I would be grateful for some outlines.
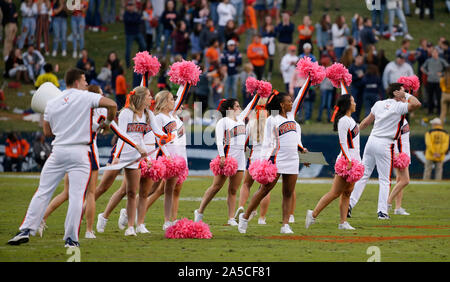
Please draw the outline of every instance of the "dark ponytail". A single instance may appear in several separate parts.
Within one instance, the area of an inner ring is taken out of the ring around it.
[[[237,103],[238,101],[239,100],[232,98],[228,98],[230,99],[223,100],[220,104],[217,110],[221,113],[222,117],[226,117],[226,111],[232,109],[236,101]]]
[[[276,95],[274,95],[268,98],[269,99],[267,104],[266,105],[266,109],[269,115],[272,115],[272,111],[277,111],[279,114],[281,111],[281,105],[280,105],[283,101],[284,97],[289,95],[286,93],[281,92]]]
[[[353,97],[349,94],[344,94],[346,95],[341,95],[338,99],[336,103],[336,107],[338,107],[337,113],[336,114],[334,118],[334,122],[333,129],[334,131],[338,131],[338,125],[339,119],[346,115],[347,111],[350,109],[351,105],[351,97]]]

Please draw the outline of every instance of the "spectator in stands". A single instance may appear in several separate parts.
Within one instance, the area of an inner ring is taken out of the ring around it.
[[[23,56],[24,65],[25,65],[28,71],[28,75],[30,79],[34,82],[38,75],[42,72],[44,64],[45,64],[45,60],[41,53],[39,51],[35,50],[34,45],[29,45],[28,44],[27,51]]]
[[[365,50],[365,54],[364,55],[365,59],[365,63],[366,65],[373,64],[377,66],[378,66],[378,57],[375,45],[371,44],[369,44]],[[379,73],[381,73],[380,71],[379,69]]]
[[[234,20],[229,20],[226,25],[224,33],[225,39],[224,43],[225,42],[228,42],[229,40],[233,40],[237,43],[238,43],[240,39],[239,38],[238,30],[236,26],[236,24]]]
[[[37,0],[37,9],[38,13],[36,23],[36,49],[41,51],[41,39],[43,36],[44,50],[45,56],[49,56],[49,28],[50,24],[49,13],[51,6],[50,0]]]
[[[50,144],[50,143],[45,141],[45,136],[41,133],[43,132],[37,132],[35,138],[33,142],[33,157],[37,164],[38,164],[39,170],[41,170],[49,156],[50,156],[52,148]]]
[[[450,50],[449,46],[450,44],[448,40],[444,40],[446,41],[443,41],[443,53],[442,58],[448,63],[450,63]]]
[[[274,59],[275,55],[276,45],[276,34],[274,28],[275,28],[273,24],[272,23],[272,17],[270,16],[266,16],[264,25],[261,30],[261,40],[262,44],[266,45],[268,51],[269,57],[268,62],[268,66],[266,74],[266,79],[270,81],[272,77]]]
[[[427,82],[426,87],[428,107],[428,114],[431,115],[434,113],[434,109],[437,108],[437,114],[440,115],[441,109],[441,98],[440,79],[444,71],[449,65],[445,60],[439,57],[438,51],[434,48],[432,51],[432,57],[427,59],[424,63],[421,68],[422,72],[427,75]]]
[[[363,85],[362,80],[365,74],[367,66],[364,64],[364,60],[363,56],[359,55],[355,58],[354,62],[349,68],[349,72],[352,76],[352,82],[350,88],[350,92],[354,98],[356,105],[356,111],[352,115],[353,119],[357,122],[361,121],[360,120],[360,115],[363,103],[364,83]]]
[[[86,80],[89,84],[91,80],[91,79],[96,78],[96,69],[94,60],[91,58],[89,56],[87,49],[82,49],[81,52],[81,57],[78,61],[76,65],[76,67],[84,71],[85,71]]]
[[[278,42],[278,46],[277,46],[279,55],[280,54],[286,54],[288,50],[288,48],[293,42],[293,35],[295,27],[293,23],[290,20],[290,16],[288,12],[284,11],[282,14],[282,21],[276,26],[275,31]]]
[[[312,54],[312,45],[310,43],[306,42],[302,47],[303,51],[300,55],[299,58],[309,57],[313,63],[317,61],[316,57]]]
[[[131,48],[134,41],[138,42],[139,51],[143,51],[146,50],[146,45],[145,40],[141,31],[142,17],[133,1],[127,3],[126,10],[123,16],[126,40],[125,59],[127,67],[130,67],[130,63],[131,57],[130,59]],[[171,32],[167,34],[165,32],[165,40],[169,40]],[[169,4],[174,1],[168,1]]]
[[[384,49],[380,49],[378,52],[377,57],[377,64],[379,71],[380,74],[384,74],[385,69],[389,62],[390,61],[386,58]]]
[[[73,46],[73,52],[72,56],[75,60],[78,56],[81,57],[81,50],[84,49],[84,39],[85,21],[86,13],[89,4],[88,1],[82,0],[80,4],[80,9],[72,11],[71,21],[71,25]],[[79,49],[79,54],[78,52]]]
[[[361,53],[361,54],[364,53],[362,49],[361,48],[362,44],[356,45],[356,42],[352,36],[349,36],[347,40],[348,41],[348,45],[345,47],[344,52],[344,54],[347,49],[351,49],[351,51],[353,58],[357,56],[357,55]]]
[[[27,68],[24,63],[22,54],[19,48],[13,48],[10,52],[10,53],[6,62],[5,63],[5,72],[4,77],[9,78],[15,79],[17,81],[24,81],[25,83],[29,83],[30,81],[28,73]]]
[[[387,0],[387,8],[389,16],[389,28],[390,40],[392,41],[396,41],[394,29],[394,23],[395,17],[397,17],[402,25],[402,30],[404,38],[407,39],[412,40],[413,38],[408,32],[408,28],[405,16],[403,12],[402,5],[402,0]]]
[[[256,77],[255,73],[253,71],[253,66],[251,63],[248,63],[244,64],[243,69],[239,75],[240,82],[241,86],[241,91],[243,98],[244,96],[244,101],[243,105],[245,106],[251,101],[253,97],[251,93],[247,93],[246,87],[246,83],[245,83],[248,77]]]
[[[386,10],[386,0],[380,0],[379,2],[380,6],[375,9],[372,9],[371,13],[372,15],[372,22],[376,30],[375,33],[377,35],[383,35],[385,31],[384,15]],[[377,24],[378,21],[378,26]]]
[[[190,44],[191,47],[190,48],[191,54],[198,54],[203,55],[203,50],[202,46],[201,37],[202,26],[200,23],[196,23],[195,22],[193,31],[191,32],[189,36]]]
[[[86,25],[95,32],[98,32],[100,29],[102,21],[101,16],[99,11],[100,7],[100,0],[90,0],[89,3],[86,18]]]
[[[222,0],[222,2],[217,6],[218,20],[218,24],[219,40],[221,44],[225,44],[225,38],[224,34],[225,28],[226,25],[229,20],[234,20],[236,16],[236,10],[234,6],[230,3],[230,0]]]
[[[211,45],[214,41],[219,39],[219,36],[217,30],[215,29],[213,20],[209,19],[208,19],[200,34],[200,40],[201,48],[205,50],[209,47],[211,46]]]
[[[215,108],[217,108],[222,98],[223,100],[224,96],[223,94],[225,85],[224,84],[224,77],[221,72],[216,73],[218,74],[213,75],[212,80],[211,86],[212,92],[213,97],[214,101]]]
[[[192,15],[194,25],[199,24],[202,26],[205,25],[210,14],[210,11],[208,5],[208,1],[206,0],[199,0],[201,1],[196,1]]]
[[[410,64],[413,67],[416,60],[415,55],[416,57],[416,51],[411,51],[409,50],[410,46],[410,40],[406,39],[403,39],[402,42],[401,48],[396,51],[396,55],[400,54],[398,53],[402,53],[404,54],[406,58],[406,62]]]
[[[443,129],[442,122],[439,118],[435,118],[429,122],[432,126],[432,129],[428,131],[425,135],[425,142],[426,146],[425,157],[426,159],[423,179],[428,181],[431,177],[431,173],[434,165],[436,167],[435,176],[435,180],[442,180],[443,167],[445,156],[448,151],[449,145],[449,135],[447,131]]]
[[[244,11],[245,19],[244,24],[246,35],[246,42],[245,47],[249,46],[253,37],[257,32],[258,26],[256,15],[256,12],[254,8],[255,2],[255,0],[246,0],[246,6]]]
[[[167,46],[172,45],[171,39],[171,35],[173,31],[176,27],[176,23],[178,20],[178,15],[175,9],[175,2],[171,0],[170,0],[166,2],[166,5],[164,11],[161,16],[161,19],[160,24],[163,24],[164,40],[164,45],[162,49],[162,54],[165,55],[167,50]]]
[[[262,24],[266,15],[267,15],[267,5],[266,0],[256,0],[255,2],[255,6],[254,6],[257,16],[258,23]]]
[[[179,54],[180,55],[181,55],[186,61],[189,47],[189,34],[186,29],[187,27],[185,21],[182,20],[177,23],[177,27],[176,28],[171,35],[173,40],[174,46],[173,50],[175,55]]]
[[[194,97],[194,101],[196,102],[200,102],[201,104],[202,113],[205,113],[207,109],[208,105],[208,99],[210,94],[209,81],[207,73],[205,70],[203,65],[201,65],[200,68],[202,72],[201,73],[199,78],[199,82],[197,84],[193,89]]]
[[[145,32],[146,50],[150,53],[152,52],[153,42],[153,35],[154,29],[158,23],[156,18],[153,13],[153,8],[151,0],[147,0],[145,7],[142,13],[145,27]]]
[[[155,18],[157,23],[155,35],[156,35],[155,40],[155,47],[157,52],[161,52],[160,51],[161,38],[164,32],[164,27],[162,23],[162,15],[164,11],[165,7],[165,0],[151,0],[153,8],[153,14]]]
[[[126,81],[123,68],[120,67],[117,71],[117,76],[115,82],[115,89],[116,97],[117,109],[119,112],[121,108],[122,109],[125,104],[126,100],[126,95],[128,94]]]
[[[303,46],[306,42],[307,43],[311,44],[311,53],[313,52],[313,48],[312,37],[314,31],[314,27],[311,20],[309,16],[305,15],[303,19],[303,24],[298,26],[299,37],[298,46],[298,53],[300,56],[303,52]]]
[[[440,87],[442,92],[441,103],[441,112],[440,119],[444,124],[447,120],[447,115],[448,109],[450,105],[450,67],[447,67],[445,70],[443,75],[440,80]]]
[[[246,0],[231,0],[231,3],[234,7],[236,11],[237,21],[238,26],[240,26],[243,24],[244,8],[245,3],[244,3],[245,1],[249,2]],[[254,0],[250,0],[253,1],[254,3]]]
[[[67,16],[68,18],[67,10],[66,1],[62,0],[52,0],[52,10],[53,12],[52,17],[53,39],[53,47],[52,56],[55,57],[57,56],[58,47],[61,43],[61,49],[62,53],[61,54],[64,58],[67,54]]]
[[[322,53],[326,50],[326,46],[331,40],[331,19],[329,15],[330,14],[323,14],[319,23],[317,23],[315,27],[316,33],[316,37],[317,45],[319,49],[319,57],[321,57]]]
[[[332,35],[332,39],[334,50],[337,60],[341,60],[340,59],[348,43],[347,41],[347,37],[349,34],[349,29],[346,23],[345,22],[345,17],[341,15],[339,15],[336,19],[335,23],[333,24],[331,29]]]
[[[1,11],[3,15],[2,23],[4,30],[4,36],[3,40],[4,42],[3,53],[4,61],[6,61],[7,57],[14,46],[14,40],[18,29],[17,25],[18,19],[18,15],[16,7],[12,0],[5,0],[0,2],[1,7]]]
[[[364,17],[364,28],[361,30],[360,35],[361,42],[363,50],[366,50],[367,46],[371,44],[374,45],[378,42],[378,38],[375,34],[374,29],[372,25],[372,21],[371,19],[366,17],[365,19]]]
[[[288,47],[288,52],[282,57],[280,65],[280,69],[283,79],[283,81],[285,85],[285,91],[289,93],[289,85],[293,76],[295,72],[297,62],[298,62],[299,58],[296,54],[297,48],[294,44]]]
[[[269,57],[268,52],[266,45],[262,44],[261,42],[261,38],[259,34],[258,34],[253,37],[253,43],[248,46],[247,51],[247,57],[250,62],[253,66],[254,67],[254,71],[258,80],[261,80],[263,76],[266,62]]]
[[[37,4],[32,1],[34,0],[27,0],[21,3],[20,9],[22,17],[22,21],[21,34],[18,41],[18,46],[21,50],[27,40],[27,44],[34,44],[36,25],[37,8]]]
[[[332,63],[337,62],[337,59],[332,42],[329,42],[326,46],[326,49],[322,53],[320,61],[321,59],[321,63],[324,58],[325,58],[329,59]],[[322,62],[321,65],[324,65]]]
[[[5,157],[3,162],[4,170],[5,172],[9,172],[13,171],[12,169],[12,165],[15,164],[17,173],[22,171],[22,165],[29,151],[30,144],[24,139],[21,139],[14,131],[8,134],[5,146]]]
[[[225,85],[224,90],[224,98],[237,98],[237,88],[238,76],[239,74],[238,69],[242,64],[242,56],[236,46],[236,42],[231,39],[227,43],[227,48],[221,55],[221,64],[227,66],[227,76],[224,82]]]
[[[341,63],[347,68],[349,68],[354,62],[353,50],[349,48],[346,48],[341,58],[340,63]]]
[[[383,96],[381,78],[378,71],[378,67],[372,63],[367,66],[367,70],[362,79],[361,83],[363,86],[363,104],[365,109],[365,113],[364,118],[370,114],[371,109],[376,102],[382,99],[381,97]]]
[[[356,14],[352,17],[351,22],[351,37],[356,41],[356,45],[360,45],[361,43],[361,33],[364,27],[364,18],[361,16],[357,14]]]
[[[419,79],[423,84],[423,80],[421,68],[424,62],[429,58],[428,51],[428,46],[427,48],[428,43],[426,39],[420,39],[419,44],[419,46],[416,50],[417,71]]]
[[[424,19],[424,15],[426,14],[430,16],[429,17],[432,21],[434,18],[434,0],[420,0],[418,1],[420,12],[420,19]]]
[[[115,91],[115,84],[116,78],[118,74],[119,68],[122,68],[121,65],[120,61],[117,56],[117,53],[113,51],[109,53],[107,59],[105,63],[105,65],[110,65],[111,67],[111,80],[109,84],[110,84],[113,91]]]
[[[116,9],[115,4],[116,0],[105,0],[104,2],[103,9],[102,20],[104,24],[111,24],[115,22],[116,16]],[[146,1],[149,2],[150,2],[150,0]]]
[[[444,55],[444,50],[446,49],[445,46],[444,41],[445,43],[446,39],[445,37],[440,37],[438,43],[435,47],[435,48],[438,52],[439,53],[439,57],[443,57]]]
[[[218,39],[214,39],[211,43],[208,49],[206,49],[205,56],[205,66],[207,70],[207,71],[211,71],[212,66],[217,63],[218,64],[219,63],[220,55],[219,41]]]
[[[44,83],[46,82],[50,82],[54,84],[55,86],[59,88],[60,85],[59,84],[57,76],[53,73],[53,65],[49,63],[46,63],[43,67],[44,73],[40,74],[37,78],[35,82],[35,87],[38,88]]]
[[[322,121],[322,114],[324,109],[326,109],[327,113],[327,121],[328,123],[331,119],[331,111],[334,88],[331,82],[328,78],[325,78],[321,83],[319,87],[321,96],[321,99],[319,111],[317,118],[317,121],[320,122]],[[326,65],[323,65],[327,67],[331,65],[331,61],[328,60]]]
[[[401,53],[397,55],[395,60],[388,63],[385,68],[382,77],[383,88],[386,90],[389,84],[397,82],[398,78],[402,76],[410,76],[414,75],[414,71],[410,65],[406,63],[406,59],[405,55]]]
[[[216,26],[217,26],[218,22],[218,18],[219,18],[217,10],[220,0],[208,0],[209,4],[210,13],[211,17],[212,22],[213,20],[213,25]]]

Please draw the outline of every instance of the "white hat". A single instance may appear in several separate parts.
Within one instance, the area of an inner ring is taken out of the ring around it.
[[[237,43],[232,39],[231,39],[227,41],[227,46],[231,45],[235,45]]]
[[[304,43],[303,45],[303,49],[309,49],[307,48],[312,49],[312,45],[311,44],[307,42],[308,43]]]
[[[435,118],[430,121],[430,124],[435,125],[441,125],[442,123],[440,119],[436,117],[437,118]]]

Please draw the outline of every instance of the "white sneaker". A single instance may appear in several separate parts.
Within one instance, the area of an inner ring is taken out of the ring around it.
[[[250,215],[248,221],[249,221],[257,215],[257,211],[255,209]]]
[[[169,221],[166,221],[163,225],[162,230],[164,231],[168,228],[173,225],[173,223]]]
[[[128,221],[127,212],[125,208],[124,208],[120,210],[120,214],[118,222],[118,225],[119,229],[124,230],[126,227],[128,223]]]
[[[40,226],[39,224],[38,230],[37,230],[40,237],[43,237],[43,234],[44,230],[48,228],[48,227],[45,222],[46,221],[42,220]]]
[[[280,233],[283,234],[292,234],[294,233],[288,224],[284,224],[281,228]]]
[[[315,218],[312,216],[313,212],[312,210],[307,210],[305,222],[305,228],[308,229],[311,224],[315,223]]]
[[[258,224],[261,225],[266,225],[266,219],[264,218],[259,218],[258,220]]]
[[[338,225],[338,229],[347,230],[355,230],[355,228],[350,225],[346,220],[344,223]]]
[[[94,233],[94,231],[86,231],[85,236],[86,239],[95,239],[96,237]]]
[[[141,233],[143,234],[150,233],[150,231],[146,229],[145,224],[139,224],[141,225],[137,226],[136,231],[136,233]]]
[[[403,37],[408,40],[413,40],[413,38],[410,34],[407,34]]]
[[[288,222],[291,223],[295,223],[295,219],[293,214],[289,216],[289,218]]]
[[[98,215],[98,219],[96,227],[97,228],[97,232],[102,233],[103,233],[107,223],[108,219],[107,219],[103,217],[103,213],[101,213]]]
[[[75,60],[78,56],[78,55],[76,51],[74,51],[72,56]]]
[[[233,218],[229,219],[227,223],[229,224],[227,225],[234,226],[238,226],[238,224],[235,219],[236,218]]]
[[[399,209],[395,209],[394,212],[395,215],[410,215],[410,213],[406,212],[406,210],[402,208],[397,208]]]
[[[235,219],[238,218],[239,214],[243,212],[244,212],[244,206],[243,208],[242,206],[238,208],[235,213],[234,217]]]
[[[56,57],[57,56],[57,52],[58,51],[54,50],[52,52],[52,57]]]
[[[194,222],[197,222],[202,221],[203,217],[203,214],[199,213],[198,210],[195,210],[194,213]]]
[[[239,216],[239,218],[238,231],[243,234],[247,232],[246,231],[248,226],[248,220],[243,218],[244,213],[241,213]]]
[[[63,50],[62,52],[62,56],[65,57],[66,57],[67,53],[66,50]]]
[[[125,236],[137,236],[137,235],[133,226],[129,227],[128,227],[125,232]]]

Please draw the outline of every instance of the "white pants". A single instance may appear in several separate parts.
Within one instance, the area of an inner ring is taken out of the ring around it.
[[[391,177],[393,169],[393,159],[394,145],[393,141],[389,139],[370,136],[365,147],[363,158],[363,162],[365,169],[363,177],[355,183],[354,189],[350,198],[350,204],[352,208],[357,204],[372,173],[375,167],[377,168],[379,184],[378,211],[388,214],[387,202],[389,195],[391,184]]]
[[[54,146],[51,154],[45,163],[41,173],[39,186],[30,203],[23,222],[19,229],[22,231],[29,228],[34,236],[42,220],[46,209],[51,199],[54,192],[64,175],[68,172],[69,182],[69,202],[68,209],[64,226],[65,230],[64,240],[70,237],[74,241],[78,241],[78,237],[82,214],[82,208],[84,200],[84,196],[89,182],[91,167],[89,155],[89,146],[79,145],[72,146]]]

